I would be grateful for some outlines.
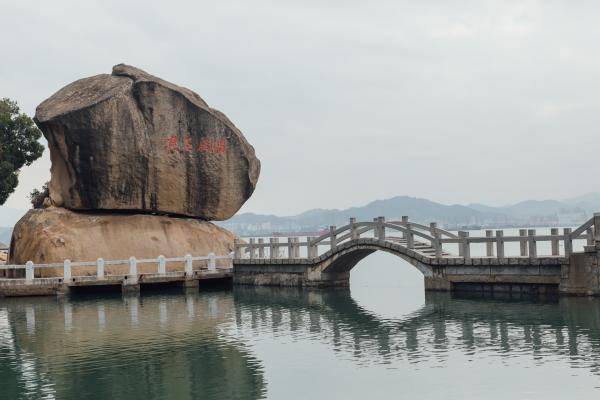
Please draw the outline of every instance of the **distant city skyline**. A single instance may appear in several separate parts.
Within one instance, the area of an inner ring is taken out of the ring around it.
[[[591,191],[597,169],[596,150],[600,144],[600,104],[597,99],[600,76],[600,55],[596,50],[600,29],[596,20],[600,4],[534,1],[469,3],[467,8],[444,2],[425,3],[382,1],[374,7],[358,2],[283,4],[269,0],[250,3],[239,1],[181,6],[178,0],[165,5],[109,1],[78,7],[71,1],[44,3],[2,1],[0,33],[19,40],[6,40],[4,51],[12,57],[0,65],[0,96],[13,99],[32,117],[36,106],[66,84],[87,76],[110,72],[111,66],[123,61],[198,92],[208,104],[226,113],[254,146],[263,166],[256,193],[239,212],[290,215],[314,208],[345,208],[401,194],[431,199],[446,204],[480,203],[502,205],[529,199],[565,199]],[[5,206],[22,209],[29,207],[28,194],[49,179],[50,158],[47,150],[42,159],[21,171],[20,184]]]

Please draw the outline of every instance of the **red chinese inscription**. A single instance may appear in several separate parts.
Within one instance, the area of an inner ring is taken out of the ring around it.
[[[192,137],[189,135],[183,136],[181,141],[177,135],[172,135],[166,138],[166,146],[167,150],[172,151],[191,153],[195,150],[199,153],[224,154],[227,147],[227,143],[225,138],[215,139],[217,138],[202,138],[194,148]]]

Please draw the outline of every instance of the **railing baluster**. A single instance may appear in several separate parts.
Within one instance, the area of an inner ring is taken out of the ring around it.
[[[359,238],[358,229],[357,231],[356,222],[356,218],[352,217],[351,219],[350,217],[350,222],[351,236],[351,240],[355,240]]]
[[[289,259],[293,259],[294,257],[294,246],[293,239],[292,237],[288,237],[287,240],[288,258]]]
[[[412,232],[410,222],[408,222],[408,217],[402,217],[402,219],[405,224],[407,230],[406,234],[407,246],[408,249],[414,249],[414,236]]]
[[[505,255],[504,246],[504,234],[503,230],[497,230],[496,233],[496,238],[497,258],[500,260],[504,259]]]
[[[594,232],[592,227],[591,227],[586,230],[586,237],[587,245],[590,246],[594,245]]]
[[[528,245],[529,255],[530,259],[534,259],[537,258],[537,243],[535,239],[536,231],[535,229],[529,229],[528,232]]]
[[[336,230],[336,226],[332,225],[331,227],[330,225],[330,249],[333,250],[335,249],[337,244],[337,240],[335,230]]]
[[[378,220],[377,218],[373,218],[374,227],[373,228],[373,236],[376,240],[378,237],[378,233],[379,235],[378,228]]]
[[[189,253],[185,257],[185,261],[184,272],[187,277],[192,277],[193,275],[193,262],[192,257]],[[210,269],[210,260],[209,258],[209,262],[208,269]],[[210,257],[210,253],[209,256]]]
[[[563,237],[564,245],[565,257],[569,258],[572,253],[572,248],[573,250],[572,243],[571,235],[572,229],[570,228],[564,228],[563,231]]]
[[[136,258],[132,256],[132,257],[129,258],[129,269],[128,280],[128,284],[136,284],[138,280],[137,271],[137,262]]]
[[[299,241],[300,243],[300,239],[301,238],[297,237],[295,238],[294,239],[294,258],[300,258],[300,246]]]
[[[270,245],[269,249],[270,257],[271,259],[275,259],[278,258],[278,246],[275,245],[278,243],[278,239],[276,238],[271,238],[269,239]]]
[[[215,254],[211,252],[211,253],[208,254],[208,270],[211,271],[215,271],[216,269],[216,263]],[[190,259],[191,261],[191,256]],[[191,275],[191,270],[190,273]]]
[[[486,230],[486,238],[489,238],[486,242],[486,256],[489,257],[493,257],[494,255],[494,243],[492,238],[494,233],[493,230]]]
[[[519,232],[519,236],[523,237],[520,241],[520,255],[521,257],[525,257],[528,255],[527,238],[526,239],[527,234],[527,230],[525,229],[520,229]]]
[[[254,259],[255,257],[255,238],[250,238],[249,241],[249,257],[250,259]]]
[[[402,216],[401,219],[402,225],[407,226],[408,224],[408,216]],[[404,232],[403,231],[401,237],[404,238],[406,238],[406,236]]]
[[[240,259],[242,258],[242,254],[240,240],[239,238],[235,238],[234,241],[234,255],[235,259]]]
[[[458,234],[460,240],[459,247],[459,256],[461,256],[466,260],[470,260],[470,245],[468,241],[469,236],[469,232],[465,231],[459,231]]]
[[[311,237],[307,237],[307,254],[308,258],[316,258],[317,256],[317,248],[318,248],[313,242],[315,238]]]
[[[553,237],[551,241],[551,253],[554,257],[559,255],[559,238],[558,236],[559,232],[558,228],[551,228],[551,236],[553,236]]]
[[[97,270],[97,278],[99,279],[103,279],[105,275],[104,260],[103,258],[98,258],[96,262]]]
[[[67,283],[66,282],[71,280],[71,262],[69,259],[65,259],[63,263],[63,282]]]
[[[432,244],[433,249],[434,247],[435,253],[435,257],[439,259],[440,258],[442,257],[442,246],[440,240],[440,233],[437,229],[437,223],[431,221],[430,226],[430,232],[433,237]]]
[[[159,255],[158,260],[158,273],[162,275],[166,274],[166,260],[164,255]]]
[[[385,239],[385,227],[384,225],[385,221],[385,217],[383,216],[381,216],[377,218],[377,228],[378,234],[377,236],[380,241],[386,240]]]
[[[262,259],[265,258],[264,245],[264,240],[263,238],[259,238],[258,241],[258,258]]]
[[[25,278],[26,284],[32,284],[34,279],[34,263],[31,261],[27,261],[25,271]]]

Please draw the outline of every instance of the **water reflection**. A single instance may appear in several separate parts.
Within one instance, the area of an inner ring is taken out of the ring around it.
[[[217,399],[228,398],[251,399],[262,398],[266,390],[260,362],[251,356],[245,346],[223,335],[220,326],[229,320],[233,306],[231,296],[226,292],[207,295],[97,298],[82,300],[30,299],[6,300],[0,303],[0,399],[41,398],[79,399],[83,398],[104,399],[163,399],[167,398],[188,399],[196,398]]]
[[[423,307],[400,318],[386,318],[360,307],[348,291],[305,291],[293,289],[239,287],[232,291],[128,297],[100,297],[80,299],[9,299],[0,301],[0,398],[121,399],[193,399],[243,399],[278,398],[277,386],[297,384],[283,379],[277,373],[293,353],[304,352],[314,376],[324,375],[329,352],[338,360],[334,368],[343,368],[342,363],[351,363],[354,374],[372,380],[368,371],[383,366],[389,370],[421,371],[425,382],[433,369],[452,365],[452,358],[459,354],[460,362],[498,359],[511,367],[525,360],[539,366],[549,364],[600,375],[600,301],[583,298],[561,298],[551,302],[455,298],[446,294],[427,294]],[[398,376],[387,377],[377,370],[378,379],[398,382]],[[273,343],[284,344],[272,352]]]

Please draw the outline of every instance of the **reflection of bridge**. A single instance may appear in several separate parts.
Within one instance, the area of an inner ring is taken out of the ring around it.
[[[389,252],[402,258],[416,267],[424,274],[426,289],[451,290],[455,288],[509,291],[534,291],[558,290],[567,293],[600,294],[600,284],[597,278],[598,266],[596,238],[600,239],[600,212],[574,231],[566,227],[561,234],[557,228],[551,229],[550,235],[538,235],[535,230],[520,230],[519,236],[505,236],[503,230],[487,231],[485,237],[469,237],[468,232],[452,233],[439,228],[433,223],[427,226],[410,222],[405,216],[401,221],[387,222],[381,217],[371,222],[357,222],[352,218],[349,224],[340,228],[332,226],[327,234],[301,242],[296,238],[289,238],[286,243],[279,243],[278,238],[270,238],[268,244],[263,240],[250,239],[249,243],[235,242],[234,281],[240,284],[293,286],[348,286],[349,272],[361,259],[378,250]],[[586,253],[573,253],[573,240],[587,240]],[[471,247],[477,244],[485,245],[486,256],[471,256]],[[506,243],[519,243],[519,255],[508,254]],[[549,242],[550,254],[539,254],[539,242]],[[447,246],[458,246],[458,254],[451,254]],[[281,255],[281,250],[288,254]]]
[[[541,359],[563,357],[573,366],[586,368],[600,375],[600,303],[579,298],[567,297],[552,303],[537,303],[526,301],[473,300],[452,298],[448,293],[427,293],[425,306],[399,320],[383,318],[360,307],[351,297],[348,291],[300,291],[278,288],[257,287],[235,289],[236,323],[245,332],[272,330],[275,335],[287,336],[287,331],[299,333],[305,331],[307,335],[300,335],[330,342],[334,349],[353,355],[356,362],[365,364],[386,363],[394,359],[406,359],[416,362],[426,362],[434,357],[448,358],[448,353],[458,349],[477,358],[477,349],[487,356],[491,352],[503,357],[510,357],[516,354],[530,354]]]

